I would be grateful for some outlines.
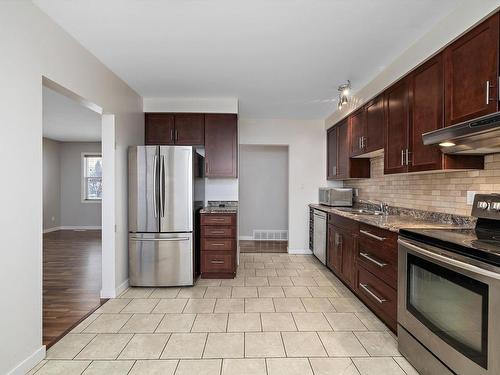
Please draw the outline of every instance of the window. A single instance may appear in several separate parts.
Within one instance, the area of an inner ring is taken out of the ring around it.
[[[82,202],[100,202],[102,199],[102,154],[83,153],[82,156]]]

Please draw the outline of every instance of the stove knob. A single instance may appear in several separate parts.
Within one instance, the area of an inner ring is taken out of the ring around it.
[[[500,202],[492,202],[491,205],[490,209],[493,210],[500,211]]]
[[[481,209],[487,209],[489,205],[486,201],[480,201],[477,203],[477,207]]]

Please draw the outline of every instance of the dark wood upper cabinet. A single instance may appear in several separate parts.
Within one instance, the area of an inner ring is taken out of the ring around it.
[[[386,122],[385,137],[386,135],[384,154],[384,173],[386,174],[407,172],[407,167],[405,162],[406,158],[406,154],[408,147],[409,116],[408,105],[408,81],[406,77],[385,91],[385,116]]]
[[[364,141],[366,137],[365,111],[364,107],[349,116],[351,136],[350,139],[350,156],[356,156],[362,154],[364,151]]]
[[[498,111],[499,37],[499,15],[497,13],[447,47],[444,51],[445,73],[445,122],[446,126]]]
[[[145,145],[170,145],[174,144],[174,114],[158,113],[145,113]]]
[[[443,62],[442,55],[439,54],[411,73],[409,80],[410,90],[410,105],[411,117],[410,122],[411,126],[410,133],[410,148],[409,171],[437,170],[442,168],[442,163],[443,155],[438,146],[424,146],[422,139],[422,134],[442,128],[444,124],[443,112],[444,108],[444,93]]]
[[[192,114],[188,113],[183,113],[181,114],[175,114],[174,121],[175,119],[175,129],[174,136],[176,145],[203,145],[205,136],[204,131],[204,127],[205,115],[196,113]]]
[[[237,177],[237,115],[233,114],[205,114],[205,171],[206,177]]]
[[[370,163],[369,159],[361,159],[350,158],[351,136],[349,123],[348,119],[345,119],[327,131],[327,179],[341,180],[353,178],[368,178],[370,175]]]
[[[367,103],[365,111],[365,128],[364,153],[369,153],[374,151],[384,149],[384,133],[385,129],[384,118],[384,95],[382,94]]]
[[[335,179],[337,175],[337,153],[338,131],[338,127],[331,127],[327,132],[327,179]]]
[[[349,125],[347,119],[338,125],[337,156],[337,179],[344,179],[349,178],[349,161],[350,157],[349,148],[350,143],[349,136]]]

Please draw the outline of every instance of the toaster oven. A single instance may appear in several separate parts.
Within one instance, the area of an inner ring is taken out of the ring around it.
[[[353,188],[319,188],[319,204],[330,206],[352,206],[353,202]]]

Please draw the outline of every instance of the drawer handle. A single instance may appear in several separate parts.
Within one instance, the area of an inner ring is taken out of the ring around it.
[[[360,253],[360,257],[361,256],[371,262],[375,264],[379,267],[382,268],[388,265],[386,264],[388,263],[384,263],[374,258],[367,253]]]
[[[365,284],[359,283],[360,287],[374,299],[380,304],[382,304],[387,301],[387,300],[378,296],[373,292],[369,289],[367,284]]]
[[[224,264],[224,261],[222,260],[211,260],[211,263],[214,264]]]
[[[369,232],[364,230],[360,230],[360,234],[361,233],[367,236],[377,240],[380,241],[384,241],[387,239],[384,237],[380,237],[373,234]]]
[[[209,220],[220,222],[222,222],[226,220],[225,218],[212,218]]]
[[[220,231],[214,230],[210,232],[213,234],[223,234],[226,232],[219,230]]]
[[[210,245],[215,246],[225,246],[225,244],[223,243],[213,243]]]

